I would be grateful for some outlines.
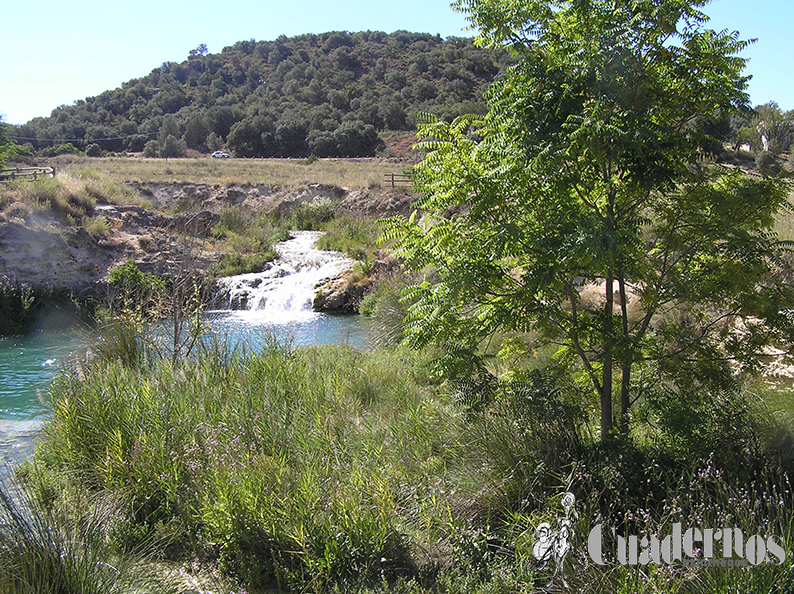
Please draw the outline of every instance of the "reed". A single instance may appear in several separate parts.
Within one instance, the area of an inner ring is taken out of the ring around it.
[[[585,562],[585,537],[597,522],[622,533],[664,535],[676,521],[687,527],[740,527],[745,535],[776,535],[787,551],[794,551],[794,501],[787,472],[793,466],[779,445],[791,428],[768,416],[737,417],[732,432],[755,439],[757,447],[694,460],[659,439],[646,438],[600,445],[587,404],[570,395],[563,373],[529,372],[521,383],[500,382],[491,402],[470,410],[456,400],[454,386],[439,383],[432,375],[429,356],[396,349],[365,352],[345,346],[295,348],[273,340],[255,353],[216,347],[176,364],[163,358],[132,366],[99,356],[76,373],[61,375],[51,393],[53,417],[36,452],[36,472],[85,492],[123,497],[112,540],[120,551],[167,538],[180,559],[208,559],[248,591],[379,592],[519,592],[547,586],[553,572],[536,564],[531,551],[537,525],[560,514],[560,493],[573,489],[578,496],[575,549],[566,564],[566,576],[574,592],[785,591],[794,585],[793,566],[770,563],[749,570],[658,565],[623,566],[610,557],[608,567]]]

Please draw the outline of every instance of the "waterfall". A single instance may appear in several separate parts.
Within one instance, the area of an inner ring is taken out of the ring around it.
[[[271,264],[270,268],[262,272],[225,277],[218,280],[220,290],[216,303],[226,310],[248,310],[269,323],[286,323],[305,319],[317,315],[311,310],[317,284],[326,279],[334,277],[350,267],[354,262],[340,253],[318,250],[313,246],[322,232],[314,231],[292,231],[292,238],[275,245],[280,257]]]

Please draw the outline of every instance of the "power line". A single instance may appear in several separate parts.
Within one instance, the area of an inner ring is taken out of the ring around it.
[[[124,140],[139,136],[157,136],[160,132],[153,132],[151,133],[141,133],[115,137],[110,137],[90,139],[82,138],[48,138],[28,137],[8,135],[10,139],[17,140],[22,140],[42,142],[97,142],[113,140]]]

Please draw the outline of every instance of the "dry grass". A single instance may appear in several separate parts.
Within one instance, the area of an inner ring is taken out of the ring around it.
[[[793,193],[789,200],[792,204],[792,210],[786,211],[779,214],[775,226],[775,230],[781,240],[790,241],[794,241],[794,195]]]
[[[107,177],[118,183],[133,181],[147,183],[187,182],[206,184],[258,184],[292,186],[320,183],[355,189],[381,187],[386,173],[402,173],[406,162],[377,159],[320,159],[310,164],[300,159],[214,159],[210,158],[158,159],[149,159],[134,157],[90,158],[71,156],[64,156],[54,160],[57,167],[66,172],[90,170],[103,177]]]

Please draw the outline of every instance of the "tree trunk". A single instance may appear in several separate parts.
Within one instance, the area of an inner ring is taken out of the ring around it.
[[[612,330],[613,322],[614,296],[613,292],[614,278],[611,271],[607,273],[605,292],[606,301],[604,313],[605,317],[603,374],[601,395],[601,439],[605,442],[612,429],[613,423],[612,396],[613,374],[613,334]]]
[[[621,305],[622,331],[624,344],[621,368],[620,416],[620,429],[623,436],[627,438],[629,431],[629,425],[628,410],[630,406],[630,393],[631,371],[633,356],[633,351],[630,342],[627,307],[627,295],[625,283],[622,273],[619,273],[618,277]]]

